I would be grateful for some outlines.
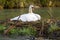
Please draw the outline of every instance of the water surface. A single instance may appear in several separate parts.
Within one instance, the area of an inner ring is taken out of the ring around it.
[[[9,19],[13,18],[22,14],[24,14],[28,13],[28,8],[23,8],[19,9],[8,9],[0,10],[0,20],[4,20],[9,18]],[[36,9],[35,8],[34,13],[40,14],[40,16],[44,19],[50,18],[50,16],[48,14],[49,9],[46,7],[42,8]],[[60,19],[60,7],[53,7],[51,11],[52,11],[51,14],[52,14],[54,18],[59,19]]]

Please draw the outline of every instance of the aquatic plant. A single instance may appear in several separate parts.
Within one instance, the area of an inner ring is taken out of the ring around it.
[[[48,30],[48,32],[52,32],[60,29],[59,25],[58,27],[57,25],[56,22],[55,24],[51,24]]]
[[[34,28],[31,26],[26,26],[28,27],[17,28],[11,29],[9,33],[12,35],[12,34],[15,35],[26,35],[30,36],[31,35],[35,36],[36,35],[36,31],[35,28]]]
[[[7,29],[6,28],[5,26],[1,25],[0,26],[0,31]]]

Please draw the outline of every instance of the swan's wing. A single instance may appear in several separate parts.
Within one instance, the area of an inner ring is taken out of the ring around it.
[[[35,15],[38,19],[39,21],[41,18],[41,16],[39,14],[35,14]]]
[[[20,16],[19,20],[23,21],[24,22],[28,21],[27,20],[26,18],[26,14],[24,14]]]
[[[20,17],[21,21],[25,22],[28,21],[28,22],[32,21],[36,21],[37,19],[37,17],[33,14],[28,14],[24,15],[21,15]]]

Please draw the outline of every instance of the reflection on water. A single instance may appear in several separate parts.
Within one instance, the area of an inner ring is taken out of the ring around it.
[[[20,15],[26,13],[28,13],[28,8],[22,8],[20,9],[8,9],[0,10],[0,20],[3,20],[8,18],[12,18]],[[48,14],[48,8],[38,8],[40,9],[36,9],[35,8],[34,13],[40,14],[42,18],[46,19],[50,17]],[[60,19],[60,8],[58,7],[52,8],[53,12],[52,13],[53,17],[58,18],[56,19]]]

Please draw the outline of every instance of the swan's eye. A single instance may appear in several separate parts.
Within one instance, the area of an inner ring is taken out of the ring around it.
[[[34,8],[33,6],[32,8]]]
[[[34,10],[34,7],[32,7],[32,10]]]

